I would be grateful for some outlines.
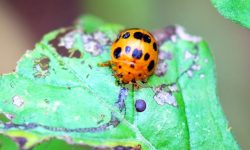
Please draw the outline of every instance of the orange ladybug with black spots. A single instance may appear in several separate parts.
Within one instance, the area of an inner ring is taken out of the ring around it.
[[[111,55],[111,63],[113,71],[115,72],[115,76],[120,79],[123,83],[127,83],[132,82],[134,83],[139,80],[141,81],[145,81],[150,75],[152,75],[155,69],[158,62],[158,53],[157,44],[155,38],[148,31],[141,29],[128,29],[123,31],[119,34],[117,39],[113,42],[110,55]]]
[[[136,81],[146,81],[149,76],[153,74],[158,62],[158,53],[157,44],[155,39],[152,34],[147,31],[143,29],[128,29],[121,32],[120,33],[117,38],[113,43],[111,47],[111,53],[110,51],[111,59],[110,63],[114,72],[115,76],[123,83],[136,83]]]

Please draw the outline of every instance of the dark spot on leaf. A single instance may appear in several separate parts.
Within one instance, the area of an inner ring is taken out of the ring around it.
[[[199,50],[199,45],[195,44],[194,47],[194,49]]]
[[[97,124],[100,124],[104,122],[105,115],[103,114],[102,113],[99,119],[98,117],[99,121],[98,119]]]
[[[126,32],[122,37],[125,39],[129,38],[130,34],[129,32]]]
[[[46,58],[41,59],[40,62],[41,64],[46,65],[50,62],[50,59],[46,57]]]
[[[151,60],[147,68],[149,72],[153,69],[155,64],[154,60]]]
[[[78,50],[71,52],[74,54],[72,55],[71,53],[72,57],[73,58],[81,58],[81,52]]]
[[[113,54],[115,58],[119,58],[121,54],[121,49],[122,51],[121,47],[117,47],[114,51]]]
[[[147,61],[150,57],[150,56],[147,52],[144,56],[144,60]]]
[[[55,39],[51,40],[49,43],[55,48],[56,48],[57,51],[59,55],[63,56],[67,57],[65,56],[70,56],[68,54],[68,50],[64,47],[60,47],[58,46],[60,41],[60,38],[64,36],[72,30],[67,30],[69,31],[65,31],[58,34]]]
[[[47,104],[49,104],[50,101],[48,99],[44,99],[44,102]]]
[[[129,147],[121,146],[117,146],[112,149],[114,150],[133,150],[133,147]]]
[[[146,102],[144,100],[140,99],[138,100],[136,100],[135,105],[136,111],[139,112],[143,112],[146,108]]]
[[[43,58],[39,58],[34,60],[34,67],[33,65],[34,71],[35,71],[33,75],[35,76],[33,77],[39,78],[43,78],[41,77],[45,78],[49,73],[49,69],[50,65],[49,66],[50,60],[48,57],[41,57]]]
[[[58,47],[53,46],[56,48],[57,53],[61,55],[63,57],[69,57],[70,55],[69,50],[64,47],[60,46],[61,47],[57,46]]]
[[[33,65],[34,71],[35,71],[33,75],[35,76],[33,77],[39,78],[43,78],[41,77],[45,78],[49,73],[49,69],[50,65],[49,66],[50,60],[48,57],[41,57],[43,58],[39,58],[34,60],[34,67]]]
[[[15,127],[14,124],[10,123],[4,123],[4,129],[10,129]]]
[[[15,137],[13,138],[15,142],[16,141],[19,145],[21,149],[25,144],[27,141],[27,139],[23,137]]]
[[[151,39],[149,35],[145,34],[144,34],[143,38],[144,42],[149,43],[151,42]]]
[[[117,118],[113,115],[111,117],[110,123],[114,126],[112,127],[117,127],[120,123],[119,119]]]
[[[132,57],[136,59],[140,59],[142,56],[143,55],[142,50],[134,49],[133,54],[132,52]]]
[[[91,70],[92,68],[92,67],[89,63],[88,66]]]
[[[42,70],[44,70],[44,71],[49,69],[49,65],[50,59],[47,57],[44,57],[37,59],[34,61],[35,65],[34,67],[37,65],[39,65]]]
[[[128,92],[128,89],[124,88],[121,88],[119,94],[118,99],[115,103],[116,107],[118,107],[121,113],[123,110],[124,108],[125,110],[125,100],[127,96]]]
[[[143,36],[144,35],[140,32],[135,32],[134,34],[134,38],[139,39],[141,40]]]
[[[39,125],[35,123],[29,123],[24,125],[25,129],[33,129],[37,127]]]

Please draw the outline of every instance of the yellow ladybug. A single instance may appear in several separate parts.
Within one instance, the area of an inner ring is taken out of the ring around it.
[[[128,29],[123,31],[119,34],[117,39],[113,43],[111,49],[110,56],[111,54],[111,59],[110,63],[114,72],[116,77],[123,83],[130,83],[130,82],[134,83],[137,81],[144,81],[151,75],[152,75],[155,69],[158,62],[158,50],[156,41],[154,37],[148,31],[141,29]]]

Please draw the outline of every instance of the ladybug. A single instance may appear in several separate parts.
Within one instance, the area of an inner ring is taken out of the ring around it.
[[[148,77],[153,74],[155,69],[158,62],[158,53],[157,44],[155,39],[152,34],[147,31],[143,29],[128,29],[119,33],[118,37],[113,43],[111,47],[111,53],[110,51],[111,59],[110,64],[114,73],[115,77],[116,77],[123,83],[136,83],[136,81],[143,81],[145,82]]]

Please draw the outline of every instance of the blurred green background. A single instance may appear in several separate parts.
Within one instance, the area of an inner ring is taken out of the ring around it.
[[[10,1],[6,0],[0,0],[0,73],[5,73],[10,72],[15,68],[16,62],[27,49],[32,49],[35,43],[40,39],[43,34],[59,27],[70,25],[78,15],[86,13],[96,15],[108,21],[122,24],[128,27],[138,27],[152,30],[162,28],[168,25],[178,24],[184,26],[188,32],[194,35],[198,35],[208,42],[213,53],[217,67],[218,87],[218,93],[223,109],[231,127],[234,135],[236,139],[239,143],[242,149],[250,149],[250,120],[248,115],[250,115],[250,58],[249,60],[250,53],[250,30],[244,28],[223,18],[212,5],[210,1],[192,0],[128,0],[124,1],[110,0],[103,1],[101,0],[55,0],[51,1],[47,0],[40,1],[26,0],[14,0]]]

